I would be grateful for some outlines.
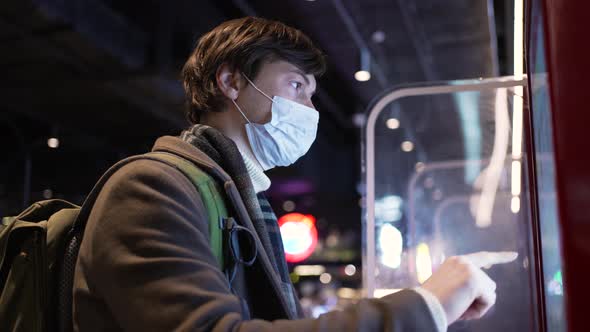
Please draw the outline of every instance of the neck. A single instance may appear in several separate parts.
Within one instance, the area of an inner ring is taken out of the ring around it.
[[[215,128],[234,141],[243,157],[248,159],[254,164],[252,165],[262,170],[262,168],[252,151],[246,132],[245,127],[246,122],[242,115],[239,112],[233,105],[229,105],[220,111],[208,112],[204,112],[201,116],[201,124]]]

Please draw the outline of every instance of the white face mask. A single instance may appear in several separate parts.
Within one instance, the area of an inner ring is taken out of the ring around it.
[[[238,110],[247,121],[246,130],[250,145],[257,160],[265,171],[274,167],[291,165],[307,152],[313,143],[316,137],[319,118],[319,113],[314,109],[282,97],[276,96],[271,98],[252,83],[247,77],[243,75],[253,87],[272,102],[272,118],[270,122],[265,124],[251,123],[234,100],[232,101]]]

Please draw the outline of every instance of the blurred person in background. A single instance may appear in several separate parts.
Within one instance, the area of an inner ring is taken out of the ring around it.
[[[256,259],[251,266],[241,266],[230,281],[218,264],[209,243],[207,213],[201,197],[189,180],[174,167],[152,160],[135,161],[121,168],[108,181],[99,195],[88,221],[75,269],[74,294],[74,328],[78,331],[329,331],[446,331],[448,325],[458,320],[480,318],[495,302],[495,283],[479,268],[514,258],[494,255],[451,257],[421,287],[405,290],[377,299],[365,299],[340,311],[328,312],[315,319],[305,318],[290,279],[276,217],[264,195],[272,183],[264,172],[274,167],[290,165],[306,153],[314,141],[320,116],[312,102],[318,78],[326,69],[325,57],[302,32],[281,23],[260,18],[247,17],[226,22],[202,36],[183,68],[182,77],[187,99],[190,126],[177,137],[165,137],[156,143],[184,154],[207,160],[217,171],[228,174],[236,185],[243,208],[252,221],[250,231],[255,235]]]

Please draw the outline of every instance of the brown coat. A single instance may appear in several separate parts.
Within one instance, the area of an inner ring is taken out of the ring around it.
[[[417,293],[407,290],[378,299],[363,300],[343,311],[330,312],[317,319],[295,319],[286,308],[287,300],[280,290],[283,286],[278,276],[272,269],[267,254],[257,238],[258,257],[254,266],[242,271],[237,277],[237,291],[248,303],[252,319],[243,314],[239,299],[230,292],[225,276],[219,268],[208,241],[208,223],[200,196],[191,182],[175,168],[153,160],[138,160],[124,166],[109,179],[98,197],[87,224],[76,265],[73,294],[74,330],[79,331],[276,331],[435,331],[436,327],[426,303]],[[178,138],[162,137],[156,143],[153,150],[169,150],[205,164],[223,182],[230,201],[237,207],[236,217],[246,226],[255,232],[236,187],[226,173],[200,150]]]

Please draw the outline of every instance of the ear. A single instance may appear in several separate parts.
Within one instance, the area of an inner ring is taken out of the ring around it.
[[[235,70],[231,70],[230,66],[224,63],[217,69],[216,76],[216,82],[219,89],[226,97],[233,100],[237,99],[240,91],[241,83],[242,78],[239,72]]]

